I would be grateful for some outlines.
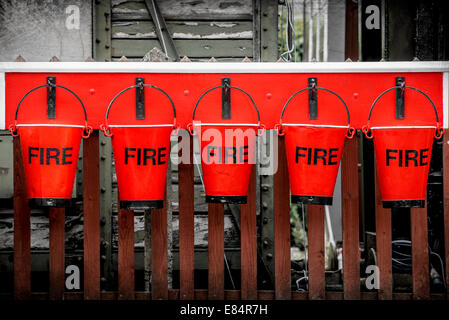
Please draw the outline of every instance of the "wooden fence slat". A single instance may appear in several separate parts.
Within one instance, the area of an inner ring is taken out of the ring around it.
[[[251,173],[248,194],[248,200],[247,204],[241,205],[240,218],[241,240],[241,300],[257,300],[257,225],[256,216],[257,212],[256,201],[256,166],[254,165]]]
[[[359,154],[359,138],[356,134],[353,139],[347,140],[344,147],[341,166],[342,178],[342,206],[343,210],[342,215],[343,245],[344,290],[344,299],[355,300],[360,299],[360,264],[359,241],[359,172],[358,164]]]
[[[375,181],[376,225],[376,252],[377,264],[379,268],[379,285],[378,298],[382,300],[392,300],[392,234],[391,213],[391,209],[387,209],[383,208],[377,171],[375,169]]]
[[[50,236],[49,241],[49,271],[50,275],[49,282],[49,298],[52,300],[62,300],[64,296],[65,276],[65,208],[49,208],[49,232]]]
[[[427,208],[413,208],[410,210],[411,220],[411,234],[412,256],[412,271],[413,293],[413,299],[419,300],[422,299],[430,299],[429,265],[428,248],[427,216]]]
[[[168,300],[168,271],[167,230],[167,198],[165,195],[164,201],[164,205],[162,209],[155,209],[151,210],[152,220],[151,230],[152,240],[152,299],[157,300]]]
[[[224,204],[209,203],[208,208],[208,264],[209,268],[208,279],[208,300],[224,300]]]
[[[180,163],[178,166],[178,189],[183,192],[179,192],[179,257],[180,279],[180,300],[194,300],[194,177],[193,154],[193,138],[189,135],[190,150],[189,151],[190,159],[189,163]]]
[[[324,229],[324,206],[320,205],[307,205],[308,231],[308,248],[309,252],[308,257],[309,283],[309,299],[314,300],[318,300],[325,299],[325,269],[324,252],[325,248]]]
[[[290,212],[289,181],[287,163],[286,158],[285,141],[283,137],[279,137],[278,142],[278,167],[273,179],[274,191],[274,238],[275,272],[275,297],[279,300],[291,300],[291,270],[290,247]]]
[[[444,237],[445,259],[445,268],[446,276],[445,274],[446,282],[446,293],[449,298],[449,134],[444,134],[443,153],[443,196],[444,218]]]
[[[83,187],[84,233],[84,298],[87,300],[100,300],[100,194],[99,151],[99,130],[94,130],[88,139],[83,139]]]
[[[123,210],[119,209],[118,212],[118,290],[119,294],[118,298],[122,300],[134,300],[135,295],[134,290],[135,292],[134,247],[134,210]],[[119,206],[120,200],[119,199],[118,204]]]
[[[16,136],[13,141],[14,165],[14,195],[13,199],[14,205],[14,295],[16,300],[27,299],[31,296],[31,276],[30,253],[30,210],[27,197],[26,183],[21,151],[20,138]]]

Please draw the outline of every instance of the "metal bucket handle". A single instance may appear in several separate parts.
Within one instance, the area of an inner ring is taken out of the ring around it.
[[[18,137],[17,127],[17,123],[18,113],[21,105],[25,98],[34,91],[38,89],[46,87],[55,88],[59,88],[63,89],[67,91],[76,97],[76,98],[80,103],[83,109],[85,121],[82,138],[88,138],[93,130],[91,126],[88,126],[87,121],[87,113],[84,105],[80,98],[71,90],[66,87],[60,85],[47,83],[49,84],[41,85],[32,89],[25,94],[20,101],[17,107],[15,114],[14,124],[13,124],[9,126],[9,130],[14,137]]]
[[[402,85],[404,86],[395,86],[388,89],[383,92],[376,98],[371,107],[369,112],[367,124],[362,127],[362,131],[368,139],[372,139],[373,137],[370,127],[370,121],[372,112],[374,107],[378,101],[383,95],[392,90],[397,89],[403,89],[401,90],[409,89],[414,90],[420,93],[425,96],[425,97],[431,104],[433,108],[435,114],[437,126],[436,124],[435,139],[439,139],[442,137],[444,133],[444,129],[440,127],[438,113],[435,105],[428,95],[419,89],[413,87]]]
[[[115,96],[110,102],[106,112],[105,120],[105,124],[100,124],[100,128],[104,133],[105,136],[110,137],[112,136],[108,123],[108,118],[110,110],[110,109],[115,101],[120,95],[129,90],[135,88],[149,87],[157,90],[164,94],[167,97],[171,104],[173,110],[174,118],[173,128],[175,129],[173,135],[177,135],[179,130],[179,127],[176,122],[176,110],[173,102],[171,98],[165,91],[158,87],[153,85],[147,84],[137,84],[124,89]]]
[[[262,130],[256,134],[259,136],[261,136],[265,130],[265,125],[261,124],[260,121],[260,114],[258,109],[251,95],[242,89],[238,87],[232,86],[227,86],[228,89],[234,89],[239,91],[243,93],[247,96],[248,96],[257,114],[258,122],[258,131]],[[222,88],[225,88],[225,85],[221,85],[209,89],[200,96],[196,103],[193,111],[192,120],[193,122],[195,119],[195,115],[198,105],[205,95],[214,90]],[[191,123],[187,126],[191,135],[193,136],[196,134],[194,131],[192,123]]]
[[[348,122],[348,131],[346,135],[347,138],[350,139],[353,137],[356,131],[355,128],[351,127],[350,124],[350,115],[349,110],[344,100],[335,92],[329,89],[321,87],[313,86],[314,87],[310,87],[304,88],[294,93],[287,101],[284,106],[282,110],[279,124],[275,124],[275,130],[277,131],[278,135],[282,136],[285,134],[282,129],[282,120],[286,109],[292,99],[297,95],[307,90],[315,90],[313,89],[322,90],[328,92],[332,94],[338,98],[342,103],[344,106],[346,110]]]

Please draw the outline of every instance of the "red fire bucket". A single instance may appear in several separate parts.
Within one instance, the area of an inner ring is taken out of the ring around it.
[[[291,202],[296,203],[327,205],[332,205],[334,189],[344,145],[345,137],[352,138],[355,132],[354,128],[350,127],[350,118],[349,111],[343,99],[338,95],[329,89],[318,87],[309,87],[298,91],[292,95],[286,103],[281,114],[280,122],[275,128],[280,136],[285,135],[285,142],[288,168],[291,192]],[[309,121],[301,121],[304,123],[283,123],[284,112],[291,101],[295,96],[307,90],[313,90],[313,89],[326,91],[337,97],[343,104],[346,110],[347,120],[347,124],[337,124],[323,123],[323,120],[313,119]]]
[[[371,107],[368,118],[368,123],[362,129],[368,139],[373,139],[375,152],[377,172],[383,204],[383,208],[397,208],[402,207],[417,208],[421,208],[425,207],[425,203],[427,186],[427,182],[434,138],[440,139],[444,131],[439,124],[439,119],[437,110],[432,100],[422,91],[413,87],[403,86],[396,86],[386,90],[378,96]],[[401,88],[414,90],[425,96],[425,97],[431,104],[434,110],[437,124],[409,126],[379,126],[377,125],[371,126],[370,122],[373,109],[376,104],[383,95],[392,90]]]
[[[193,123],[189,124],[189,130],[192,135],[197,135],[199,138],[201,158],[201,165],[206,196],[206,202],[211,203],[228,203],[243,204],[247,203],[248,188],[252,168],[256,161],[256,135],[263,134],[258,130],[264,128],[260,123],[260,117],[258,109],[250,95],[242,89],[235,87],[229,85],[229,89],[235,89],[245,94],[251,101],[252,105],[256,111],[258,123],[235,123],[228,121],[220,123],[205,123],[194,119],[198,105],[205,95],[214,90],[222,88],[225,85],[212,88],[207,91],[200,97],[195,106],[192,117]]]
[[[20,140],[28,195],[30,206],[61,207],[69,205],[71,199],[76,171],[81,138],[88,138],[93,129],[87,125],[87,116],[85,108],[81,100],[74,92],[67,88],[56,84],[47,84],[31,89],[19,102],[15,115],[15,123],[8,128],[13,136],[20,136]],[[18,115],[21,104],[29,94],[38,89],[45,87],[52,89],[60,88],[72,93],[80,103],[84,112],[84,124],[60,124],[55,120],[49,119],[44,123],[18,123]]]
[[[162,208],[165,194],[167,168],[170,160],[170,136],[174,128],[176,128],[176,112],[175,107],[171,99],[165,91],[153,85],[142,84],[140,88],[146,87],[152,88],[158,90],[166,96],[170,102],[173,109],[174,119],[174,123],[152,124],[108,124],[108,120],[110,108],[116,99],[123,93],[134,88],[139,88],[138,84],[125,89],[115,96],[109,105],[106,114],[105,124],[100,126],[106,136],[111,137],[113,151],[116,171],[120,202],[120,208],[128,210],[141,210]]]

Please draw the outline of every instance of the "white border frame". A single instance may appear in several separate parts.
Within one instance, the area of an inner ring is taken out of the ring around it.
[[[4,72],[0,72],[0,130],[3,129],[5,129],[5,123],[6,119],[5,118],[6,107],[5,90],[5,74]]]
[[[155,63],[143,62],[129,62],[125,63],[117,62],[58,62],[57,64],[50,62],[0,62],[0,72],[17,72],[34,73],[38,72],[47,73],[51,72],[56,73],[227,73],[225,74],[234,73],[398,73],[402,72],[406,73],[423,72],[449,72],[449,61],[430,61],[428,62],[338,62],[282,63],[265,62],[251,63],[221,63],[193,62],[186,63],[170,62],[159,62]]]
[[[449,128],[449,61],[429,61],[427,62],[331,62],[279,63],[266,62],[258,63],[220,63],[192,62],[188,63],[166,62],[149,63],[145,62],[60,62],[56,63],[48,62],[0,62],[0,129],[5,129],[5,73],[9,72],[22,73],[172,73],[176,74],[189,73],[222,73],[226,74],[235,73],[359,73],[395,73],[438,72],[443,73],[443,128]]]
[[[442,101],[443,99],[443,128],[447,129],[449,124],[449,72],[444,72],[443,75],[443,84],[442,82],[443,88],[443,93],[442,91],[443,96]]]

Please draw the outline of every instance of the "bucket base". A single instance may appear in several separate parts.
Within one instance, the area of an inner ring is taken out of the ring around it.
[[[393,201],[383,201],[383,208],[424,208],[425,206],[425,200],[397,200]]]
[[[135,201],[120,201],[120,208],[124,210],[140,210],[155,209],[159,209],[163,208],[163,200],[137,200]]]
[[[221,203],[240,204],[246,204],[247,202],[247,196],[206,196],[206,202],[209,203]]]
[[[38,207],[66,207],[70,206],[71,200],[72,199],[52,198],[33,198],[29,199],[29,206],[33,208]]]
[[[312,204],[323,205],[332,205],[333,201],[333,197],[314,196],[296,195],[291,195],[291,202],[294,203]]]

